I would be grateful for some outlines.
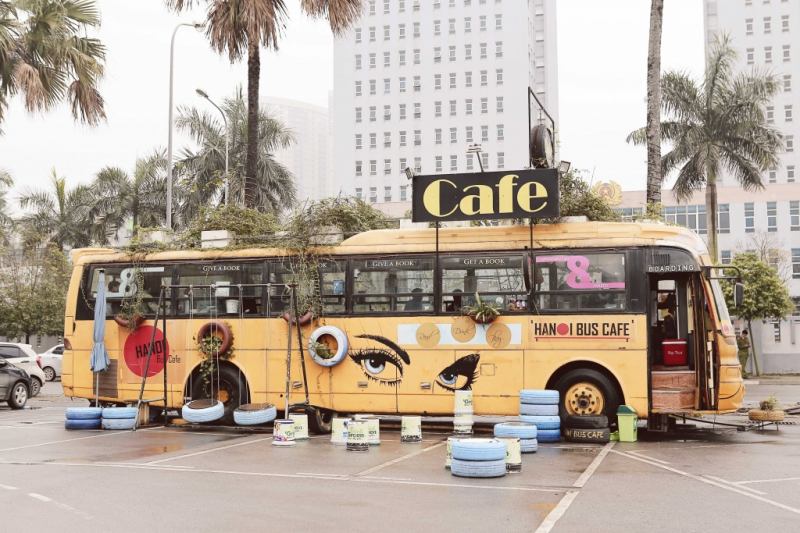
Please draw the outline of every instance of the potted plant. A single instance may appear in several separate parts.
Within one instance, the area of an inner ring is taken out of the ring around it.
[[[476,291],[475,296],[475,303],[464,307],[464,314],[468,316],[477,323],[484,324],[493,322],[500,314],[499,308],[481,300],[480,296]]]
[[[335,354],[327,344],[322,342],[312,342],[309,347],[311,352],[315,354],[321,358],[326,360],[332,358]]]
[[[784,420],[785,412],[780,409],[775,409],[778,405],[777,398],[773,395],[766,400],[762,400],[759,404],[759,409],[753,409],[748,412],[748,416],[750,420],[760,422],[779,422]]]

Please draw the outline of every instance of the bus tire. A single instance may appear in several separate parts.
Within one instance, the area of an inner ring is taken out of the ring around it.
[[[233,334],[229,326],[225,322],[214,320],[206,323],[198,330],[197,335],[198,342],[205,337],[211,335],[217,331],[221,333],[221,344],[218,351],[219,354],[225,354],[233,347]]]
[[[322,367],[333,367],[342,361],[347,354],[349,348],[347,336],[343,330],[333,326],[322,326],[313,331],[309,339],[309,352],[313,360]],[[326,359],[317,354],[314,346],[323,335],[330,335],[336,340],[337,346],[336,351],[332,357]]]
[[[581,429],[601,429],[609,427],[609,420],[605,415],[593,416],[587,416],[567,415],[563,424],[566,428]]]
[[[213,376],[214,390],[218,400],[223,403],[224,411],[221,422],[229,425],[234,423],[233,412],[242,403],[248,403],[248,389],[237,368],[229,363],[220,363],[219,370],[219,383],[217,383],[217,376],[215,371]],[[192,400],[209,399],[211,395],[210,384],[204,383],[197,372],[193,377]]]
[[[102,416],[102,408],[96,407],[71,407],[66,409],[65,416],[67,420],[99,420]]]
[[[524,415],[541,416],[557,416],[559,413],[559,406],[556,404],[543,404],[539,405],[535,404],[528,404],[522,403],[520,406],[520,414]]]
[[[332,430],[332,421],[336,412],[330,410],[314,407],[308,407],[304,410],[308,416],[309,429],[315,434],[330,434]]]
[[[619,392],[610,378],[600,371],[589,368],[571,370],[558,378],[554,386],[561,394],[562,400],[559,405],[560,413],[563,419],[568,415],[605,415],[612,424],[616,421],[616,409],[622,403]]]

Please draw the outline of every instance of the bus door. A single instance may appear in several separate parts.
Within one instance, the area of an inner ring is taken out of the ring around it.
[[[690,290],[693,304],[695,336],[696,364],[700,394],[699,403],[700,409],[717,409],[717,387],[719,367],[719,362],[716,356],[715,342],[716,338],[714,324],[710,309],[710,302],[704,288],[703,279],[699,273],[692,275]]]

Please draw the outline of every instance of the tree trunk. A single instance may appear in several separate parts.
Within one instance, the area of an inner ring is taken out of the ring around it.
[[[248,52],[248,106],[247,129],[247,148],[244,184],[244,206],[250,208],[254,208],[255,193],[254,195],[255,179],[258,163],[258,127],[259,105],[260,52],[257,39],[249,39]]]
[[[30,344],[30,336],[31,334],[26,332],[25,335],[25,344]]]
[[[661,167],[660,128],[661,91],[660,80],[660,54],[662,34],[663,0],[651,0],[650,25],[647,67],[647,124],[646,129],[647,151],[647,195],[646,200],[648,204],[661,204],[661,188],[662,184]]]
[[[716,181],[716,177],[709,172],[706,177],[706,211],[708,238],[708,247],[712,263],[716,264],[719,260],[717,238],[717,213],[718,203]]]
[[[751,320],[748,319],[748,331],[750,336],[751,342],[750,341],[752,351],[753,361],[753,365],[755,373],[755,377],[760,375],[760,369],[756,350],[755,341],[755,336],[753,331],[752,326]]]

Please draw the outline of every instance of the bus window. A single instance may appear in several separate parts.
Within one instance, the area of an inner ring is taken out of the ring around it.
[[[320,270],[321,289],[322,297],[323,311],[327,313],[336,314],[341,314],[345,312],[346,285],[346,263],[343,261],[322,261],[319,266]]]
[[[125,265],[97,266],[92,267],[88,291],[84,290],[85,301],[93,308],[96,296],[100,270],[105,270],[106,292],[106,316],[110,318],[122,312],[124,302],[140,295],[144,313],[148,315],[154,314],[158,307],[158,300],[162,284],[171,284],[172,268],[168,266],[158,265],[134,266],[129,264]],[[167,313],[171,313],[171,305],[167,294],[166,306]]]
[[[178,285],[195,285],[191,291],[187,288],[178,289],[178,311],[181,316],[199,315],[203,316],[220,315],[257,315],[262,313],[262,289],[258,287],[242,287],[240,292],[239,284],[247,285],[261,283],[263,267],[261,263],[244,263],[217,262],[200,264],[183,264],[178,266]],[[203,286],[216,285],[215,291]]]
[[[625,309],[626,295],[625,270],[625,255],[621,253],[595,253],[593,254],[571,254],[537,255],[535,259],[534,288],[536,308],[541,311],[560,311],[597,310],[621,311]]]
[[[527,292],[524,285],[522,255],[482,255],[462,255],[454,257],[443,257],[440,261],[442,272],[442,296],[441,311],[448,313],[460,313],[463,307],[474,303],[475,293],[479,294],[482,300],[500,308],[502,312],[521,312],[527,310]]]
[[[355,313],[406,312],[433,312],[433,258],[408,257],[404,258],[361,259],[352,261],[352,274],[354,282],[354,293],[352,297],[352,308]]]

